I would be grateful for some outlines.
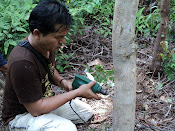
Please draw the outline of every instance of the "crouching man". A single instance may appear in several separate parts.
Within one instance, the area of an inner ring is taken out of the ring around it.
[[[93,93],[91,89],[95,82],[93,81],[88,84],[82,85],[79,89],[72,90],[72,83],[66,80],[58,74],[57,70],[54,67],[53,52],[57,51],[62,45],[62,44],[66,42],[65,37],[68,34],[70,25],[72,21],[72,18],[64,4],[55,0],[43,0],[34,8],[30,15],[29,22],[29,28],[31,32],[29,36],[23,41],[18,44],[12,51],[9,57],[8,62],[8,72],[6,78],[6,82],[3,103],[3,110],[2,117],[5,125],[7,125],[11,131],[25,130],[34,131],[46,130],[55,131],[77,131],[75,124],[84,122],[78,117],[80,116],[84,121],[88,121],[91,117],[93,113],[91,107],[85,103],[79,100],[71,100],[77,97],[92,98],[98,99],[99,101],[100,97]],[[63,88],[68,92],[58,95],[54,96],[52,92],[52,83]],[[77,113],[76,115],[72,108],[73,108]],[[69,100],[71,102],[69,105]],[[72,109],[70,106],[71,103]]]

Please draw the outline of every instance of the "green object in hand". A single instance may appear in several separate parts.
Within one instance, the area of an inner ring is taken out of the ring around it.
[[[82,85],[85,84],[87,84],[92,81],[86,77],[83,76],[79,74],[77,74],[76,73],[75,78],[72,84],[73,90],[78,88]],[[105,89],[101,89],[103,88],[97,83],[92,87],[92,91],[95,93],[100,93],[104,95],[108,95],[108,93]]]

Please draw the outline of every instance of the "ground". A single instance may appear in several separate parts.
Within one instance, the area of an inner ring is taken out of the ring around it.
[[[137,68],[137,78],[136,101],[136,108],[135,131],[175,131],[175,102],[174,104],[175,96],[175,90],[174,86],[175,84],[175,80],[173,81],[168,80],[164,74],[160,74],[158,77],[154,77],[150,71],[149,68],[152,58],[152,45],[148,43],[154,43],[155,39],[148,37],[144,38],[139,38],[139,47],[137,51],[137,62],[136,60]],[[80,63],[85,64],[89,63],[95,59],[101,59],[102,63],[106,69],[113,69],[112,62],[112,43],[110,37],[106,38],[102,38],[91,30],[90,31],[86,30],[84,37],[76,37],[76,43],[70,48],[77,48],[76,53],[79,54],[78,58],[84,60],[79,62]],[[90,129],[99,131],[104,130],[108,131],[112,130],[113,104],[113,97],[108,96],[100,101],[92,100],[86,100],[93,107],[95,116],[93,120],[91,120],[89,125],[94,129]],[[73,65],[73,69],[76,71],[79,70],[81,74],[84,70],[79,67],[81,66]],[[77,126],[80,131],[84,129],[86,130],[91,128],[84,125]],[[158,87],[159,83],[163,83],[163,86],[160,88]],[[113,96],[113,88],[109,90]],[[77,73],[73,71],[72,73]],[[174,43],[171,44],[174,45]]]
[[[154,41],[154,39],[146,38],[139,40],[144,42],[139,44],[139,48],[137,51],[137,62],[136,60],[137,68],[137,79],[136,102],[136,107],[135,130],[138,131],[175,131],[175,102],[174,104],[175,96],[175,81],[169,81],[165,75],[161,74],[155,78],[149,70],[149,66],[152,59],[152,47],[149,43]],[[91,28],[87,28],[83,37],[78,35],[71,39],[75,40],[69,45],[62,50],[66,53],[74,53],[74,57],[69,60],[70,68],[64,71],[61,75],[66,79],[73,80],[74,74],[83,74],[85,68],[81,65],[83,64],[87,65],[96,59],[100,60],[105,69],[113,69],[112,58],[112,47],[111,36],[104,38],[99,35]],[[103,99],[99,100],[92,100],[81,98],[81,100],[86,102],[92,106],[94,113],[94,117],[85,124],[76,125],[79,131],[87,130],[92,131],[92,130],[99,131],[112,131],[113,104],[113,97],[108,95],[107,96],[101,95]],[[114,88],[105,87],[110,93],[110,94],[114,95]],[[158,89],[158,83],[163,83],[162,87]],[[1,92],[0,97],[0,103],[2,103],[2,98],[3,94]],[[55,90],[56,93],[61,91]],[[0,130],[3,130],[2,126]],[[2,109],[2,105],[0,108]],[[1,110],[0,113],[1,116]]]

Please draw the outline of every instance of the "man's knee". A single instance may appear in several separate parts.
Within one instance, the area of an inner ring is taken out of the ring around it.
[[[9,124],[9,128],[14,131],[19,129],[28,130],[33,130],[37,131],[41,130],[50,131],[58,130],[65,131],[77,131],[76,127],[71,121],[61,117],[55,115],[50,113],[48,114],[46,114],[36,117],[31,116],[28,112],[27,114],[23,114],[16,116],[14,120],[12,120]]]
[[[72,106],[72,110],[73,110],[78,114],[74,115],[80,119],[76,119],[78,118],[72,120],[72,122],[76,124],[81,123],[87,122],[93,115],[93,112],[91,106],[86,103],[81,101],[77,99],[76,99],[70,103],[71,108]]]
[[[75,125],[76,124],[74,124],[69,120],[58,116],[50,113],[49,114],[45,114],[44,117],[45,118],[41,118],[43,119],[41,120],[45,122],[41,125],[40,124],[41,128],[41,129],[53,131],[54,130],[69,131],[77,131],[77,129]]]
[[[72,100],[71,102],[68,102],[62,106],[57,109],[53,111],[52,112],[52,113],[67,119],[71,120],[74,124],[83,123],[85,122],[83,121],[87,122],[93,115],[93,112],[91,107],[89,107],[91,106],[77,99],[74,99],[76,100]]]

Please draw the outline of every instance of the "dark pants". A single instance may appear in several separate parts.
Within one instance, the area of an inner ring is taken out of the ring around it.
[[[7,65],[7,61],[3,58],[1,54],[0,55],[0,66],[4,66],[6,63]]]

